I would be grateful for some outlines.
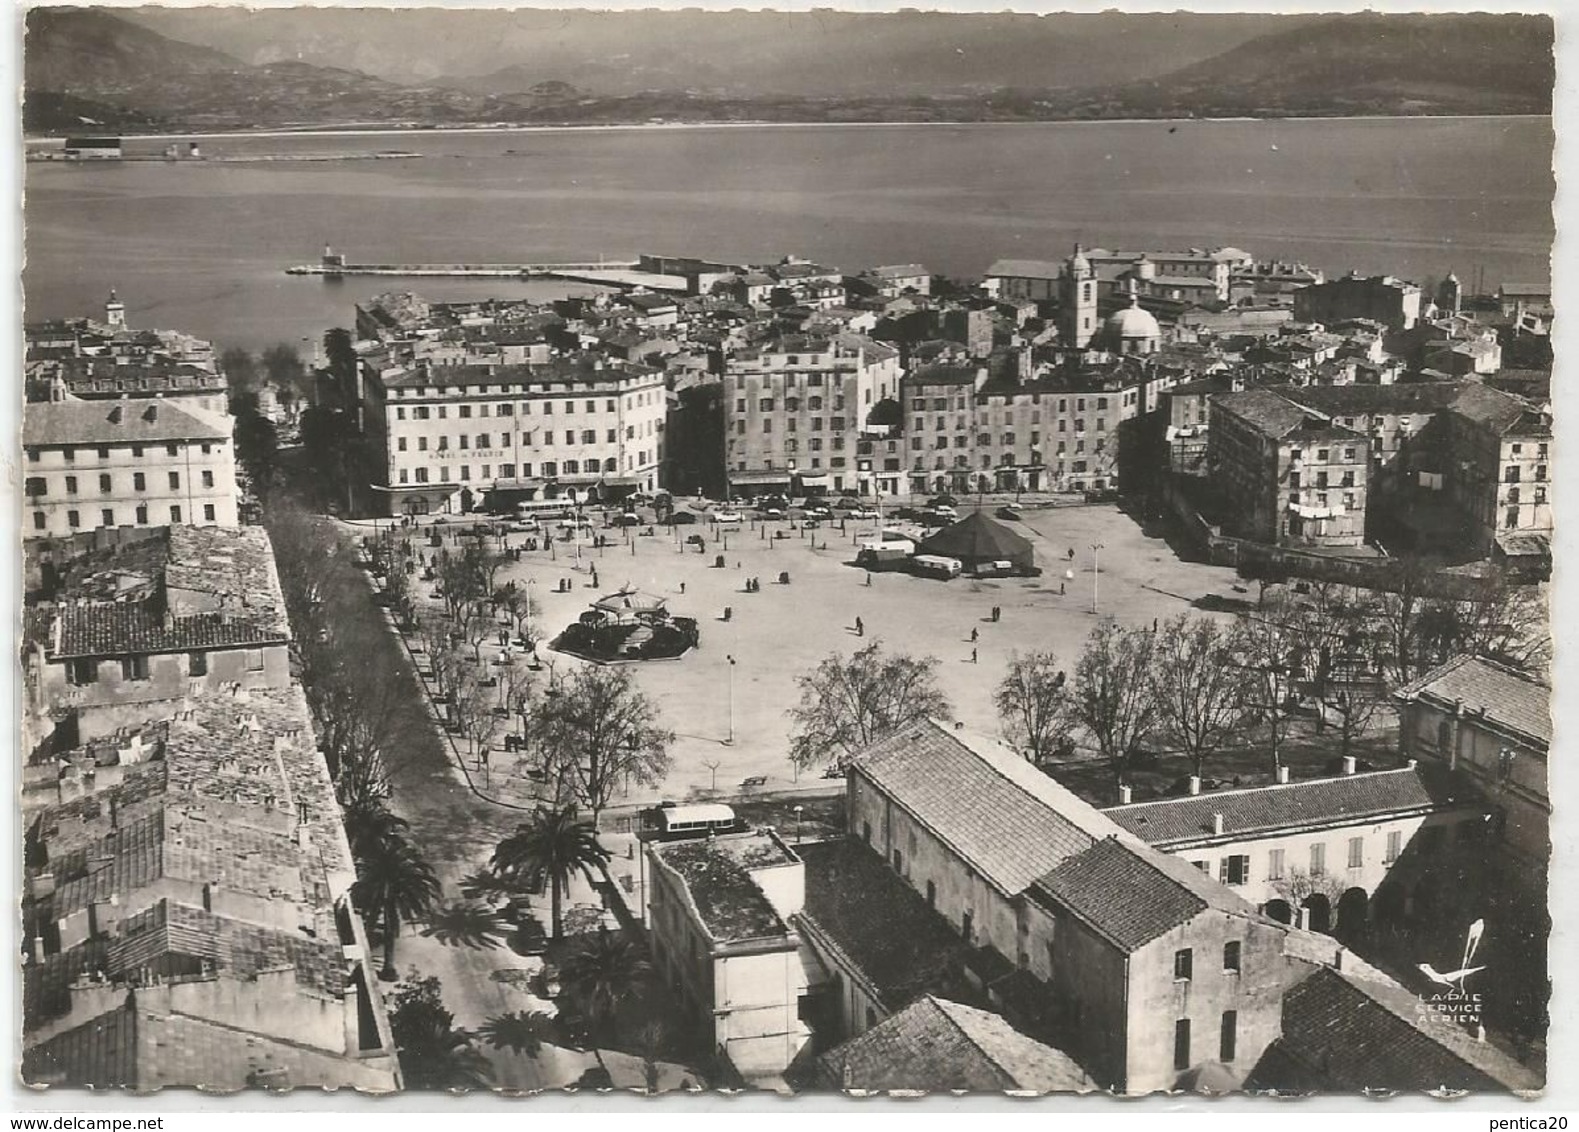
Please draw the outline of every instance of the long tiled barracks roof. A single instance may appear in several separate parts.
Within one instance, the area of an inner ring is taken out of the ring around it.
[[[1104,811],[1108,817],[1148,843],[1166,850],[1184,845],[1258,837],[1296,830],[1363,823],[1385,815],[1426,812],[1454,806],[1478,805],[1482,799],[1470,787],[1452,782],[1441,769],[1430,764],[1407,768],[1226,791],[1117,806]],[[1215,832],[1215,821],[1222,818],[1222,833]]]
[[[968,746],[937,721],[924,719],[868,749],[854,764],[855,773],[872,781],[918,819],[999,890],[1012,896],[1026,889],[1037,878],[1116,828],[1100,813],[1012,753],[973,736],[974,746]]]
[[[969,735],[969,745],[937,721],[924,719],[874,746],[852,763],[853,773],[872,782],[999,890],[1011,896],[1030,890],[1031,898],[1057,902],[1120,947],[1130,951],[1210,907],[1240,916],[1256,916],[1254,907],[1183,860],[1159,852],[1013,753],[983,736]]]
[[[1544,748],[1549,746],[1551,738],[1550,687],[1489,659],[1465,654],[1454,658],[1398,689],[1394,697],[1401,701],[1421,701],[1450,711],[1460,702],[1466,713],[1503,728]]]

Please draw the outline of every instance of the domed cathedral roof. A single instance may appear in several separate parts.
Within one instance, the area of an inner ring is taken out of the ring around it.
[[[1130,305],[1117,311],[1107,319],[1106,328],[1110,340],[1116,343],[1130,340],[1143,339],[1159,340],[1161,336],[1161,328],[1155,317],[1138,305],[1138,294],[1132,291],[1130,295]]]

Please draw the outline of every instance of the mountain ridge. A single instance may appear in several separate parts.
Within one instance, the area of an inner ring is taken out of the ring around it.
[[[464,124],[612,124],[653,121],[949,122],[1260,115],[1551,113],[1554,22],[1547,16],[1354,14],[1306,18],[1274,17],[1277,27],[1216,54],[1121,82],[1055,85],[1078,71],[1038,72],[1034,37],[1003,45],[987,34],[1021,20],[961,24],[920,12],[883,31],[890,49],[869,59],[860,81],[834,87],[819,76],[870,49],[866,44],[847,45],[799,77],[797,90],[740,89],[739,69],[777,46],[758,24],[726,21],[708,43],[735,42],[730,65],[699,69],[684,62],[697,46],[653,40],[641,61],[581,67],[569,75],[519,63],[485,74],[395,81],[359,70],[350,59],[330,65],[298,57],[251,63],[208,45],[173,40],[110,9],[37,7],[26,15],[24,127],[33,133],[152,122],[173,131],[319,127],[344,123],[432,126]],[[1042,83],[979,82],[982,64],[973,54],[994,55],[993,76],[1045,74]],[[1109,22],[1079,25],[1094,57],[1114,29],[1140,25]],[[845,24],[845,13],[807,13],[824,19],[821,34],[837,36],[847,27],[884,28],[887,24]],[[1136,46],[1130,70],[1143,72],[1157,64],[1153,52]],[[1147,25],[1152,43],[1180,22],[1160,15]],[[683,87],[654,86],[683,63],[691,82]],[[701,25],[670,22],[670,33]],[[432,21],[433,11],[410,10]]]

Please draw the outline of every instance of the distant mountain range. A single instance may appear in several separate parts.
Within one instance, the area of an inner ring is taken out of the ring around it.
[[[24,126],[32,134],[107,129],[217,130],[254,127],[312,128],[339,124],[592,123],[663,120],[958,121],[1247,114],[1438,113],[1551,113],[1553,22],[1546,16],[1361,14],[1342,16],[1061,15],[1057,16],[810,13],[511,11],[408,9],[32,9],[26,17]]]

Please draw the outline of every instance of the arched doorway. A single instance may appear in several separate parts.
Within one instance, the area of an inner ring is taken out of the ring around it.
[[[1287,901],[1280,899],[1271,899],[1265,906],[1265,914],[1270,918],[1280,923],[1287,924],[1293,924],[1293,910]]]
[[[1337,910],[1337,930],[1345,935],[1352,936],[1363,933],[1367,925],[1369,906],[1369,897],[1363,889],[1354,887],[1345,891],[1340,898]]]
[[[1323,894],[1317,893],[1306,898],[1302,904],[1303,926],[1312,931],[1326,933],[1331,930],[1331,906],[1329,898]]]
[[[1372,920],[1376,926],[1389,929],[1401,926],[1406,914],[1405,894],[1402,885],[1384,882],[1378,889],[1372,903]]]

